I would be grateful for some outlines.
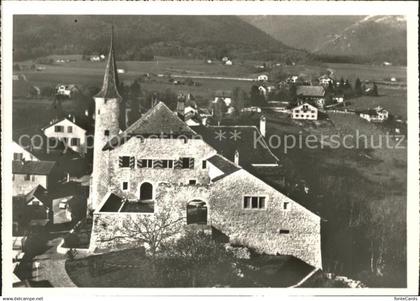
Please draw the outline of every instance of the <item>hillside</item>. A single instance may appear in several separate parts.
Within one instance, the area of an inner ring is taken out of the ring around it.
[[[406,64],[406,20],[400,16],[243,16],[242,19],[269,34],[278,40],[292,47],[303,49],[320,55],[337,56],[346,56],[361,57],[368,61],[374,62],[391,61],[397,64]]]
[[[290,58],[297,61],[303,59],[307,56],[306,52],[289,47],[276,40],[266,33],[235,16],[15,16],[14,23],[14,60],[20,60],[34,58],[51,54],[83,54],[103,53],[108,47],[111,23],[115,25],[115,39],[120,59],[128,60],[149,59],[156,55],[176,57],[213,58],[219,58],[226,55],[243,59],[281,59]]]

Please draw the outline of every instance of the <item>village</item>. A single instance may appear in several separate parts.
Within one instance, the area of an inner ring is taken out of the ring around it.
[[[297,287],[322,282],[344,287],[364,287],[363,282],[338,275],[343,269],[332,272],[332,264],[324,264],[321,225],[327,221],[326,214],[315,200],[320,197],[310,180],[290,166],[288,154],[272,146],[271,136],[303,131],[305,135],[343,130],[342,124],[354,124],[375,133],[390,133],[395,144],[407,134],[405,118],[381,104],[381,89],[400,80],[394,77],[381,81],[356,78],[353,82],[328,69],[316,78],[283,71],[282,65],[295,67],[295,63],[264,62],[252,66],[255,76],[184,74],[175,70],[171,72],[132,74],[126,62],[122,68],[114,53],[112,41],[108,53],[84,57],[90,64],[103,63],[99,69],[105,75],[102,83],[97,82],[97,89],[87,89],[72,81],[62,81],[41,87],[31,84],[28,74],[43,74],[55,66],[77,63],[77,60],[59,57],[35,64],[15,64],[13,79],[14,98],[19,102],[41,102],[48,98],[48,113],[41,114],[38,128],[29,123],[14,132],[10,150],[13,155],[13,257],[15,286],[109,286],[106,277],[127,268],[130,264],[117,255],[140,257],[132,263],[145,271],[150,266],[146,256],[154,256],[160,248],[143,235],[144,229],[130,227],[134,224],[150,227],[158,223],[170,223],[173,233],[158,233],[166,238],[179,232],[210,237],[234,255],[232,276],[227,280],[214,279],[200,285],[266,286]],[[236,66],[235,58],[225,57],[204,59],[203,65],[216,65],[229,68]],[[241,87],[206,88],[208,80],[234,80],[241,82]],[[375,159],[367,146],[354,156],[371,164]],[[160,144],[152,136],[164,133],[177,138]],[[143,286],[165,286],[166,282],[141,279]],[[143,87],[150,84],[167,89],[143,92]],[[360,97],[369,99],[369,104],[360,106]],[[279,282],[270,280],[270,273],[276,273]],[[194,92],[198,89],[206,89],[204,94]],[[200,280],[193,278],[193,286]]]

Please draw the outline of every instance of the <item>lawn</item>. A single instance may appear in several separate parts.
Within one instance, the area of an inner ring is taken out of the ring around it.
[[[144,255],[143,249],[126,250],[97,255],[66,262],[66,269],[73,282],[79,287],[192,287],[191,272],[176,259],[158,259],[153,266],[151,258]],[[196,287],[287,287],[297,283],[313,269],[309,266],[294,258],[287,256],[254,255],[250,260],[232,260],[232,266],[219,266],[209,263],[197,269]],[[96,271],[92,266],[92,262],[96,262]]]

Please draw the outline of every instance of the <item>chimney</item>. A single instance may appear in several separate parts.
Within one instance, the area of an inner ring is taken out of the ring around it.
[[[234,161],[235,165],[239,165],[239,154],[238,150],[236,150],[234,156]]]
[[[266,135],[266,117],[263,115],[261,115],[260,120],[260,131],[263,137],[267,136]]]

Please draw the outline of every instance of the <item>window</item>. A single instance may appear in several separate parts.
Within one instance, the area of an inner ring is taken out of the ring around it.
[[[208,161],[204,160],[202,162],[202,169],[206,169],[207,167],[207,162]]]
[[[13,160],[17,160],[21,161],[23,158],[23,153],[14,153],[13,156]]]
[[[162,168],[173,168],[173,160],[162,160]]]
[[[198,182],[196,180],[189,180],[189,185],[194,185]]]
[[[30,175],[28,174],[26,174],[24,178],[25,181],[30,181]]]
[[[182,164],[182,168],[187,169],[187,168],[192,169],[194,168],[194,160],[193,158],[183,157],[185,158],[181,158]]]
[[[288,202],[283,202],[283,210],[289,210],[290,208],[290,203]]]
[[[68,126],[67,128],[67,132],[70,133],[74,132],[73,131],[73,130],[72,126]]]
[[[64,132],[64,128],[65,127],[61,126],[58,125],[54,127],[55,132]]]
[[[243,203],[243,208],[246,209],[265,209],[266,203],[266,197],[262,196],[244,196]]]
[[[119,167],[128,167],[132,169],[135,167],[135,159],[134,157],[126,156],[120,156],[119,159]],[[138,165],[140,164],[139,162]]]
[[[290,231],[286,229],[280,229],[279,232],[281,234],[289,234]]]
[[[78,138],[71,138],[71,146],[78,146],[80,143],[80,139]]]
[[[34,183],[35,179],[35,175],[32,175],[31,178],[31,179]]]
[[[122,190],[128,190],[128,182],[123,182],[122,185]]]
[[[315,118],[315,115],[311,115],[312,118]]]
[[[33,206],[40,206],[40,202],[37,200],[33,200],[32,203]]]
[[[105,130],[104,133],[105,136],[109,136],[110,135],[110,131],[109,130]]]

